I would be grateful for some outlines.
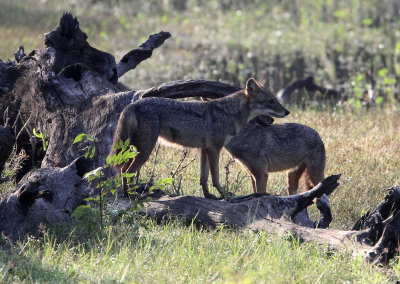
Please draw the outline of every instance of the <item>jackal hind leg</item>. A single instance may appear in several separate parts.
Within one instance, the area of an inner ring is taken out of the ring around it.
[[[254,189],[255,193],[263,194],[266,193],[266,189],[268,178],[268,173],[263,169],[259,169],[261,170],[254,171],[253,174],[252,178],[253,186],[254,187],[254,179],[255,181],[255,189]]]
[[[249,176],[250,176],[253,190],[254,195],[255,194],[257,193],[256,180],[251,170],[247,167],[245,169]]]
[[[200,167],[200,184],[202,188],[203,192],[205,198],[212,199],[218,199],[217,197],[209,192],[208,182],[209,172],[210,171],[209,166],[206,150],[202,149],[201,148]]]
[[[255,178],[251,175],[251,180],[253,189],[253,193],[256,194],[257,192],[256,182]]]
[[[219,181],[219,158],[220,150],[214,149],[205,149],[206,154],[208,161],[209,166],[210,168],[213,185],[218,191],[221,195],[221,196],[225,196],[225,191],[221,185]]]
[[[305,189],[308,190],[312,189],[315,186],[321,181],[324,179],[324,165],[317,164],[313,164],[309,163],[311,164],[307,164],[306,171],[306,176]]]
[[[147,131],[144,133],[138,133],[144,138],[139,140],[135,139],[137,141],[135,146],[138,152],[137,156],[133,158],[132,162],[124,169],[124,173],[136,173],[149,158],[152,151],[157,141],[158,137],[158,132],[152,131]],[[122,178],[125,197],[129,195],[128,188],[129,186],[126,179]],[[126,181],[124,185],[124,180]]]
[[[296,194],[298,189],[299,183],[299,181],[304,172],[306,168],[306,164],[302,164],[296,168],[288,173],[288,194],[291,195]]]

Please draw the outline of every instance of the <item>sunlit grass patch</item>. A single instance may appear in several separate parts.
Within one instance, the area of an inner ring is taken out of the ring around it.
[[[120,229],[111,227],[105,236],[91,239],[85,244],[77,244],[68,240],[59,241],[51,234],[44,237],[43,242],[32,239],[18,244],[13,250],[12,254],[4,251],[0,252],[0,276],[4,280],[21,282],[69,282],[73,281],[94,282],[144,282],[191,283],[220,281],[225,282],[243,281],[253,283],[264,282],[285,283],[294,281],[307,283],[324,282],[338,282],[355,281],[360,283],[387,282],[388,278],[381,272],[364,263],[360,260],[350,261],[351,253],[345,252],[331,255],[326,248],[311,244],[302,244],[290,238],[284,239],[262,233],[247,231],[238,232],[225,229],[205,230],[191,226],[187,227],[175,221],[169,222],[161,226],[151,221],[146,221],[147,229]]]

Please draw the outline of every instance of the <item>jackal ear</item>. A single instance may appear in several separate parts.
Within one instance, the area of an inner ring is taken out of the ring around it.
[[[246,89],[249,94],[254,93],[260,90],[261,88],[257,81],[255,79],[252,78],[248,79],[248,80],[246,84]]]

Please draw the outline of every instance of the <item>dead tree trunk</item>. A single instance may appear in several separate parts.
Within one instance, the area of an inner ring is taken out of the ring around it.
[[[78,21],[69,14],[63,14],[58,27],[51,32],[45,35],[45,43],[47,48],[43,50],[34,50],[24,57],[18,54],[17,63],[0,64],[0,110],[2,114],[0,118],[0,125],[6,123],[14,128],[19,148],[27,148],[24,143],[32,147],[32,143],[26,142],[32,140],[32,132],[33,128],[39,129],[44,135],[44,139],[48,142],[48,148],[41,163],[42,167],[64,167],[82,154],[82,149],[86,145],[71,145],[74,138],[81,133],[86,133],[98,139],[96,146],[97,153],[93,161],[93,167],[97,167],[103,164],[110,148],[114,127],[121,111],[130,101],[132,96],[130,92],[121,93],[115,84],[120,76],[134,68],[142,61],[150,57],[153,49],[160,46],[171,35],[166,32],[161,32],[152,36],[137,49],[131,51],[123,57],[120,63],[116,64],[114,56],[91,47],[86,41],[87,35],[80,30]],[[33,157],[36,153],[30,149],[26,151]]]
[[[14,241],[26,233],[36,230],[40,223],[70,220],[70,214],[89,192],[82,180],[83,173],[104,164],[111,146],[113,133],[120,112],[131,100],[149,96],[159,96],[173,98],[196,96],[212,98],[221,97],[239,89],[226,84],[201,80],[177,81],[163,84],[149,90],[121,92],[116,84],[119,76],[138,65],[141,61],[151,56],[153,49],[160,46],[171,34],[163,32],[152,36],[137,49],[130,52],[117,64],[112,55],[93,48],[86,41],[86,35],[80,30],[78,21],[66,13],[61,19],[58,27],[45,37],[45,50],[34,50],[27,55],[20,49],[16,56],[17,62],[0,63],[0,124],[13,127],[17,145],[22,147],[21,136],[31,145],[32,128],[40,129],[48,143],[48,148],[41,163],[42,168],[27,175],[12,192],[0,197],[0,231]],[[231,202],[207,200],[199,197],[169,197],[162,194],[145,205],[146,214],[161,220],[165,217],[174,216],[190,221],[194,219],[198,224],[212,227],[222,223],[238,229],[247,228],[281,234],[288,232],[305,241],[315,241],[339,249],[347,244],[357,244],[358,252],[364,252],[370,261],[379,261],[390,258],[398,247],[399,235],[399,222],[398,202],[392,202],[391,206],[398,209],[387,214],[380,213],[382,218],[362,231],[346,231],[310,229],[316,227],[327,227],[332,218],[329,205],[323,194],[329,195],[337,186],[338,176],[332,176],[323,181],[311,191],[289,197],[271,196],[244,196]],[[83,154],[85,145],[71,144],[78,133],[86,133],[98,139],[95,158],[89,161],[78,157]],[[322,217],[317,224],[309,220],[304,210],[313,203],[315,197]],[[379,232],[380,237],[372,240],[370,235]],[[391,196],[399,196],[398,190],[392,189]],[[374,247],[363,242],[377,243]]]

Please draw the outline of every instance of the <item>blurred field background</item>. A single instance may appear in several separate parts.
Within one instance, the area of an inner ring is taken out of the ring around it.
[[[226,0],[221,1],[179,0],[148,1],[100,0],[77,1],[33,0],[18,1],[2,0],[0,4],[0,59],[12,58],[14,49],[23,44],[27,51],[43,47],[43,34],[55,27],[62,12],[69,11],[78,17],[82,29],[87,33],[89,41],[94,47],[113,53],[118,60],[129,50],[137,46],[151,34],[163,30],[171,32],[172,38],[153,55],[152,59],[141,64],[139,68],[124,77],[124,81],[135,90],[173,79],[202,78],[213,80],[223,80],[239,86],[252,74],[275,92],[292,81],[313,74],[319,83],[339,89],[343,88],[349,95],[362,93],[355,88],[363,88],[365,71],[370,70],[386,95],[393,96],[398,90],[398,77],[400,73],[400,3],[395,0],[362,0],[335,1],[330,0],[280,1],[274,0],[266,1],[256,0],[248,1]]]
[[[313,74],[318,84],[343,91],[348,99],[335,105],[309,102],[301,107],[290,106],[291,114],[285,119],[277,119],[275,123],[296,122],[315,128],[324,140],[327,152],[326,175],[341,173],[340,186],[330,197],[334,219],[332,228],[349,229],[364,211],[375,208],[386,193],[384,189],[400,183],[400,114],[399,109],[400,89],[400,2],[396,0],[352,0],[346,1],[320,0],[310,1],[262,0],[242,1],[233,0],[211,1],[195,0],[103,1],[99,0],[85,1],[28,0],[20,1],[0,0],[0,59],[11,59],[18,46],[23,45],[26,53],[44,47],[43,35],[55,27],[64,11],[72,12],[79,20],[81,29],[87,33],[89,43],[95,47],[113,54],[117,61],[128,51],[138,46],[151,34],[164,30],[173,34],[162,46],[154,51],[152,57],[124,76],[121,81],[133,89],[143,89],[168,81],[182,79],[197,79],[220,80],[241,87],[251,75],[275,92],[295,80]],[[239,245],[260,248],[265,236],[250,233],[218,232],[194,232],[177,224],[167,226],[162,233],[157,225],[151,224],[148,231],[139,233],[141,237],[154,244],[151,256],[154,263],[134,262],[128,271],[145,271],[142,276],[123,270],[129,258],[124,255],[120,268],[108,263],[98,242],[93,239],[95,262],[102,263],[105,276],[114,281],[129,279],[156,280],[170,282],[177,278],[182,282],[210,281],[257,282],[267,279],[278,282],[388,282],[387,275],[399,275],[400,267],[397,261],[392,264],[392,272],[377,271],[357,261],[349,261],[350,255],[338,256],[333,260],[322,253],[317,255],[307,248],[288,246],[285,240],[273,240],[270,246],[261,250],[243,249]],[[69,279],[68,273],[82,281],[97,281],[90,275],[90,266],[83,247],[76,248],[76,254],[70,255],[74,243],[64,243],[62,248],[51,247],[52,240],[39,245],[39,257],[35,251],[35,242],[20,244],[31,249],[22,249],[23,260],[32,258],[34,264],[23,264],[26,279]],[[161,146],[152,156],[140,173],[143,180],[174,176],[174,184],[166,188],[173,193],[202,195],[199,183],[199,154],[197,150],[186,150]],[[221,181],[228,189],[238,195],[252,192],[250,180],[245,171],[224,152],[220,164]],[[273,194],[286,194],[286,173],[271,173],[266,191]],[[366,71],[374,77],[378,94],[377,107],[369,110],[362,103],[369,86]],[[134,250],[138,259],[151,246],[147,243],[132,241],[114,249],[117,256]],[[216,247],[207,259],[196,253],[210,238],[215,238]],[[160,278],[150,278],[153,263],[165,264],[172,269],[171,274],[159,271]],[[211,269],[197,274],[194,268],[183,262],[174,262],[175,257],[190,260],[200,266],[205,265]],[[42,270],[43,264],[63,272],[50,278]],[[171,241],[178,250],[176,255],[170,252],[166,243],[172,233],[176,238]],[[186,254],[188,238],[195,240],[196,252]],[[55,264],[49,264],[56,254],[60,255]],[[85,277],[77,271],[79,266],[83,267]],[[301,259],[297,264],[290,260],[297,257]],[[121,232],[119,243],[127,236]],[[46,255],[44,262],[40,263],[40,255]],[[331,263],[324,271],[323,262]],[[312,210],[312,217],[317,218],[317,212]],[[254,266],[254,261],[260,263],[259,267]],[[235,261],[242,264],[234,267]],[[72,264],[65,265],[72,258]]]

